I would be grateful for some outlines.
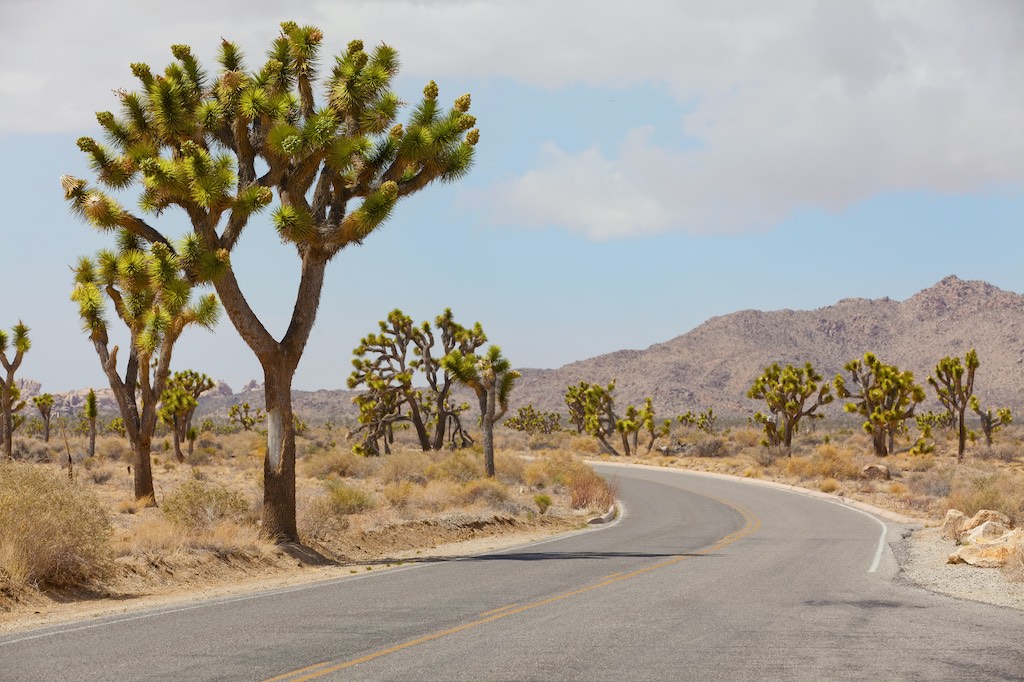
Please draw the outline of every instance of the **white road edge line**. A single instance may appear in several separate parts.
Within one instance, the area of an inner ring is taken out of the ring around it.
[[[872,573],[876,572],[879,567],[885,546],[888,533],[888,526],[880,519],[868,512],[837,501],[829,501],[832,503],[844,508],[861,514],[870,518],[879,524],[882,528],[882,530],[873,560],[867,572]]]

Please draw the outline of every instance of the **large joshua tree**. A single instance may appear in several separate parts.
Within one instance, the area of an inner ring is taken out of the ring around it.
[[[316,318],[327,263],[350,244],[359,245],[387,219],[398,200],[422,189],[435,180],[452,181],[468,172],[479,136],[466,94],[445,111],[438,103],[438,87],[430,81],[405,127],[395,124],[401,101],[389,88],[399,66],[396,50],[383,44],[368,52],[357,39],[335,58],[319,87],[326,97],[318,107],[316,97],[321,30],[285,22],[262,67],[249,70],[237,45],[222,41],[217,72],[209,77],[185,44],[171,47],[175,60],[159,75],[143,63],[131,66],[142,87],[138,92],[119,91],[123,115],[101,112],[97,117],[112,145],[109,149],[86,137],[79,141],[104,185],[116,189],[140,183],[142,212],[155,216],[169,208],[181,208],[192,225],[179,253],[195,280],[212,281],[232,324],[260,361],[266,378],[267,448],[264,463],[263,531],[281,540],[298,540],[295,513],[295,442],[291,398],[291,383]],[[290,321],[281,339],[276,339],[255,314],[240,287],[230,256],[251,218],[276,202],[271,220],[280,238],[295,248],[300,264],[300,278]],[[103,191],[76,180],[66,185],[67,196],[99,228],[123,228],[150,242],[171,243],[151,222],[125,209]]]
[[[855,413],[865,418],[863,430],[871,435],[875,454],[881,457],[893,453],[895,437],[905,426],[906,421],[914,417],[916,406],[925,400],[925,390],[915,382],[912,372],[899,370],[897,366],[884,364],[875,354],[868,352],[860,359],[851,360],[843,367],[850,375],[849,386],[842,375],[837,374],[834,380],[836,392],[839,398],[852,400],[843,407],[846,412]]]
[[[72,298],[78,305],[83,327],[90,337],[119,408],[134,457],[134,498],[155,503],[150,455],[152,440],[158,418],[158,405],[168,380],[174,344],[188,326],[199,325],[210,329],[216,324],[219,308],[215,295],[207,294],[192,304],[192,286],[182,272],[181,263],[170,247],[161,242],[145,245],[145,241],[128,230],[119,231],[118,250],[101,250],[94,259],[82,256],[76,266]],[[119,346],[110,347],[107,301],[113,306],[116,316],[126,325],[130,338],[122,377],[118,366]]]
[[[20,391],[15,383],[15,375],[31,345],[28,333],[30,329],[20,321],[12,328],[13,338],[0,328],[0,362],[5,372],[0,378],[0,433],[2,437],[4,457],[12,458],[12,439],[15,426],[14,421],[15,404],[19,397]],[[6,355],[13,340],[13,356]]]

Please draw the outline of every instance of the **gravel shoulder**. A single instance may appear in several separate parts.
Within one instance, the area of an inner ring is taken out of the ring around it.
[[[947,564],[946,559],[955,549],[954,542],[941,538],[941,529],[937,527],[920,528],[904,527],[903,535],[891,544],[901,568],[898,580],[910,583],[931,591],[959,598],[1024,610],[1024,583],[1010,582],[1001,569],[978,568],[964,564]]]

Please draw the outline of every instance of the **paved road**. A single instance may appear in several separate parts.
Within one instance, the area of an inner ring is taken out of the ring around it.
[[[943,597],[894,581],[898,568],[887,543],[896,541],[902,529],[838,504],[783,491],[666,470],[600,467],[618,481],[627,515],[613,526],[491,555],[405,567],[321,584],[56,627],[0,637],[0,678],[7,680],[245,679],[516,680],[834,680],[1024,680],[1024,612]]]

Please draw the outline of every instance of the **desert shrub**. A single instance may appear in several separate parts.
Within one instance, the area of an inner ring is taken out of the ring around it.
[[[12,438],[12,458],[19,461],[39,463],[55,461],[60,457],[61,451],[59,447],[56,443],[45,443],[39,440],[23,438]]]
[[[606,510],[616,501],[616,491],[600,476],[584,465],[580,465],[579,469],[573,472],[572,476],[567,485],[570,497],[570,506],[575,509],[594,508]]]
[[[193,478],[181,484],[170,496],[165,499],[162,508],[166,517],[181,527],[194,531],[208,530],[218,523],[225,521],[241,522],[246,519],[250,512],[250,504],[243,494],[220,485]]]
[[[197,550],[213,553],[221,557],[265,554],[273,551],[273,545],[260,537],[256,528],[250,524],[239,524],[229,521],[220,522],[199,533],[189,531],[161,516],[153,516],[140,521],[115,541],[115,549],[118,556],[158,556],[165,557],[176,553]]]
[[[819,489],[823,492],[830,493],[834,492],[840,488],[840,483],[834,478],[829,478],[823,479],[819,485]]]
[[[303,469],[307,476],[322,479],[335,475],[342,478],[355,477],[363,477],[374,468],[374,463],[369,459],[356,454],[348,449],[338,449],[317,450],[305,458],[302,463]]]
[[[989,447],[980,447],[972,449],[972,454],[979,459],[986,460],[992,459],[1007,463],[1012,462],[1017,458],[1020,448],[1017,446],[1006,443],[999,443]]]
[[[763,467],[767,467],[771,466],[776,462],[778,455],[778,448],[759,447],[752,452],[752,457],[755,462]]]
[[[411,452],[401,451],[382,457],[379,473],[382,480],[387,483],[397,483],[403,481],[426,481],[426,468],[431,464],[431,459],[421,452]]]
[[[725,440],[719,437],[707,436],[698,439],[691,444],[686,451],[687,455],[699,457],[709,458],[724,457],[729,455]]]
[[[0,585],[12,592],[29,585],[71,586],[90,583],[106,575],[111,566],[110,538],[112,530],[110,519],[105,509],[92,492],[73,484],[61,473],[47,468],[14,462],[0,463]]]
[[[370,493],[361,488],[341,482],[333,481],[326,484],[327,496],[330,510],[337,515],[346,515],[368,510],[374,507],[374,501]]]
[[[515,454],[501,451],[495,452],[495,466],[497,478],[508,485],[521,484],[525,482],[525,476],[526,464],[522,458]]]
[[[846,448],[841,448],[832,443],[825,443],[818,446],[811,460],[814,475],[840,479],[850,479],[859,477],[860,469],[854,460],[852,451]]]
[[[460,501],[465,504],[484,503],[490,506],[497,506],[509,499],[508,492],[502,484],[492,479],[479,479],[466,484],[460,495]]]
[[[101,485],[109,481],[113,477],[113,473],[111,471],[104,469],[92,469],[88,471],[88,477],[94,484]]]
[[[442,479],[463,483],[467,483],[483,476],[484,472],[482,462],[473,456],[465,450],[455,450],[444,456],[437,461],[430,464],[425,468],[424,472],[428,479],[437,480]]]
[[[787,458],[784,468],[786,475],[801,478],[808,478],[813,476],[813,466],[809,457],[801,456],[792,456]]]
[[[97,437],[96,444],[96,450],[97,456],[117,461],[131,461],[133,455],[129,443],[123,438],[115,436],[103,436]]]
[[[946,507],[957,509],[970,516],[982,509],[991,509],[1004,513],[1017,523],[1024,521],[1024,475],[1009,471],[997,472],[983,472],[968,474],[954,480],[952,489],[946,500]]]
[[[410,505],[416,496],[416,490],[419,486],[407,480],[386,484],[382,491],[384,497],[391,506],[398,508],[404,508]]]
[[[544,493],[540,493],[534,496],[533,500],[537,507],[540,514],[545,514],[552,504],[552,500],[550,496]]]
[[[914,472],[909,474],[904,478],[913,495],[935,498],[943,498],[949,496],[952,491],[952,477],[951,472],[938,470],[928,470],[930,471]]]
[[[600,443],[594,438],[586,436],[578,435],[570,438],[568,445],[568,449],[573,452],[586,456],[599,455],[603,453]]]
[[[740,447],[754,447],[759,445],[762,437],[761,432],[750,428],[741,428],[735,430],[730,434],[733,441]],[[761,448],[764,450],[771,450],[767,448]]]

